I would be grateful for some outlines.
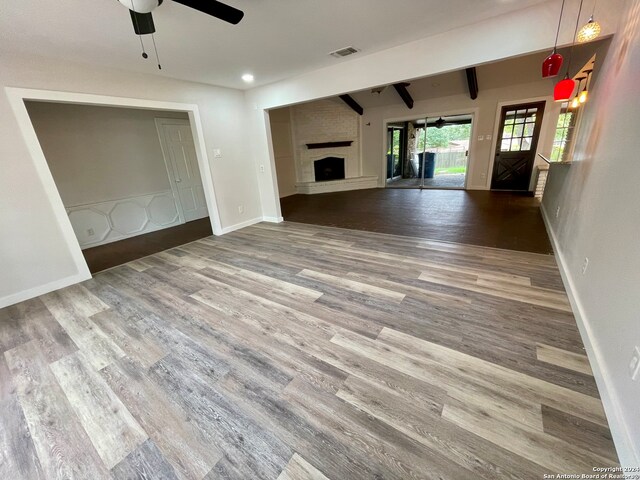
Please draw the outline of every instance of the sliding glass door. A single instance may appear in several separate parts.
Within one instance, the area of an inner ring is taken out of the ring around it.
[[[405,129],[403,124],[398,125],[392,124],[387,127],[387,152],[386,156],[387,162],[387,181],[396,180],[403,177],[403,160],[406,156],[405,151],[406,148]]]
[[[414,188],[465,189],[471,136],[472,118],[471,114],[417,119],[388,125],[387,146],[387,188]]]

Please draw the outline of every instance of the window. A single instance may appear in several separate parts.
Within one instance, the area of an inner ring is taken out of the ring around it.
[[[506,114],[503,127],[502,142],[500,150],[503,152],[512,151],[530,151],[532,144],[538,107],[533,108],[509,111]]]
[[[569,102],[564,102],[561,107],[561,112],[559,116],[556,131],[550,160],[554,162],[561,162],[566,160],[570,150],[570,145],[573,137],[573,133],[575,128],[577,116],[576,112],[569,110]]]

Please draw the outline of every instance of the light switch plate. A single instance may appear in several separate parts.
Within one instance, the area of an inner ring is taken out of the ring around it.
[[[633,381],[640,380],[640,347],[636,346],[634,350],[634,353],[631,359],[629,366],[629,372],[631,377]]]

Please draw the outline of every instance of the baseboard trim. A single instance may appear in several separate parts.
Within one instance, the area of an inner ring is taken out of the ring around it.
[[[67,277],[42,285],[26,290],[0,298],[0,309],[42,295],[79,283],[92,278],[91,274],[87,271],[87,272],[80,273]]]
[[[600,350],[594,341],[592,329],[581,302],[577,295],[572,277],[566,263],[565,257],[560,249],[558,240],[551,226],[548,215],[543,205],[540,206],[541,214],[555,254],[561,277],[571,305],[576,322],[586,350],[600,395],[619,459],[622,467],[640,467],[640,452],[634,448],[629,431],[625,425],[617,394],[610,384]]]
[[[282,216],[278,217],[268,216],[263,216],[262,220],[266,222],[275,223],[280,223],[284,221],[284,219]]]
[[[241,229],[255,224],[263,221],[263,217],[257,217],[231,226],[222,228],[220,234],[222,235]]]

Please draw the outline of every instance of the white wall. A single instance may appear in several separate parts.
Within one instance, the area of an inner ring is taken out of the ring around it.
[[[290,108],[286,107],[279,109],[275,109],[269,112],[269,118],[273,145],[274,153],[275,166],[277,173],[278,190],[280,198],[292,195],[297,193],[295,185],[297,181],[295,165]]]
[[[239,91],[186,82],[150,75],[143,75],[66,63],[46,59],[3,55],[0,59],[0,130],[0,245],[0,307],[14,298],[61,284],[64,279],[71,279],[78,275],[78,269],[39,177],[11,107],[4,86],[86,93],[194,104],[198,105],[203,127],[207,153],[210,160],[215,192],[223,228],[227,229],[262,217],[254,162],[249,157],[243,93]],[[222,149],[222,158],[214,158],[213,148]],[[238,205],[244,205],[244,214],[239,212]]]
[[[640,380],[633,382],[628,372],[629,363],[635,346],[640,346],[640,251],[638,247],[640,236],[640,137],[637,132],[640,121],[640,28],[640,0],[627,0],[622,23],[586,105],[571,167],[560,166],[551,170],[543,201],[543,210],[564,272],[567,285],[574,298],[574,308],[603,399],[621,461],[624,466],[640,466]],[[582,275],[582,268],[585,257],[589,258],[588,270]]]
[[[264,110],[338,95],[449,71],[459,70],[471,66],[551,48],[555,37],[558,15],[558,2],[550,1],[519,11],[479,22],[473,25],[430,37],[314,71],[266,86],[246,91],[246,106],[252,143],[252,154],[257,166],[265,166],[258,176],[263,214],[269,217],[280,218],[280,209],[268,123],[265,118]],[[603,27],[603,35],[613,33],[615,28],[623,0],[610,0],[607,4],[608,9],[599,9],[598,19]],[[569,43],[573,35],[572,23],[565,20],[560,37],[560,46]],[[578,0],[569,0],[565,9],[565,18],[576,18],[579,4]]]
[[[169,190],[170,184],[154,119],[163,117],[189,119],[186,113],[79,105],[28,101],[27,108],[48,164],[65,207],[96,203]]]

